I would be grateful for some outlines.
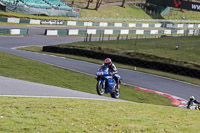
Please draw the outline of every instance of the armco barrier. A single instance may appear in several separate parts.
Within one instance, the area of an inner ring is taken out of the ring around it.
[[[191,77],[200,79],[200,70],[193,69],[181,66],[169,64],[158,62],[149,61],[123,56],[111,54],[109,54],[98,52],[87,50],[71,48],[61,48],[54,46],[44,46],[43,49],[43,51],[48,52],[59,53],[76,55],[81,56],[98,59],[104,59],[108,57],[111,58],[115,62],[122,63],[128,65],[134,66],[151,69],[167,72],[177,74]]]
[[[0,17],[0,22],[17,23],[33,24],[44,25],[42,24],[49,25],[61,25],[76,26],[95,27],[113,27],[136,28],[200,28],[200,23],[175,23],[175,24],[170,22],[154,23],[123,23],[115,22],[117,23],[111,22],[92,22],[86,21],[88,22],[79,21],[75,21],[53,20],[42,20],[32,19],[16,18],[12,18]]]
[[[167,29],[161,30],[155,29],[157,30],[140,29],[136,30],[128,29],[46,29],[45,31],[45,35],[79,35],[90,34],[97,35],[99,34],[112,35],[116,34],[114,35],[122,34],[126,35],[130,34],[141,35],[184,35],[182,34],[189,35],[200,35],[200,33],[199,29],[184,29],[186,30],[180,29]]]
[[[28,29],[12,29],[0,28],[0,34],[4,34],[17,35],[24,35],[28,34]]]

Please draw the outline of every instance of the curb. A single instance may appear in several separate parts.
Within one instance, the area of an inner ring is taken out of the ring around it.
[[[183,99],[179,97],[164,93],[163,93],[156,91],[149,90],[142,88],[140,88],[136,87],[136,89],[148,92],[161,95],[168,98],[172,100],[173,101],[169,104],[180,106],[183,106],[187,104],[187,100]]]

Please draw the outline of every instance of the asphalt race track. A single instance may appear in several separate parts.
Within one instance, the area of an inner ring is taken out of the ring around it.
[[[0,51],[16,55],[34,60],[41,62],[47,63],[49,64],[71,70],[80,72],[91,75],[95,75],[96,71],[99,67],[99,65],[91,63],[75,60],[70,59],[66,58],[62,58],[31,52],[19,50],[15,50],[14,48],[24,46],[36,46],[53,45],[78,41],[83,41],[83,37],[73,37],[69,36],[61,37],[51,37],[45,36],[43,35],[44,29],[43,29],[39,27],[33,27],[35,28],[30,28],[29,35],[22,37],[16,37],[10,36],[6,37],[4,36],[0,36]],[[124,83],[144,88],[165,93],[166,93],[177,96],[184,99],[188,99],[190,95],[194,95],[197,99],[200,99],[200,86],[190,84],[171,79],[161,77],[149,74],[142,73],[140,72],[122,69],[118,69],[119,73],[123,79],[123,83]],[[5,95],[4,90],[0,89],[0,95]],[[95,39],[98,40],[98,38]],[[23,27],[26,28],[28,27]],[[18,94],[20,93],[19,91]]]
[[[57,98],[70,98],[87,99],[104,100],[115,101],[119,101],[128,102],[123,100],[118,99],[114,99],[110,97],[99,96],[94,94],[91,94],[74,90],[63,88],[52,86],[25,81],[14,79],[3,77],[0,76],[0,84],[1,84],[0,88],[0,92],[1,96],[9,96],[28,97],[38,97]]]

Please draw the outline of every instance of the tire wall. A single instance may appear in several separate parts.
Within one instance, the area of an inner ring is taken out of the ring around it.
[[[79,49],[71,48],[61,48],[53,46],[44,46],[43,49],[43,51],[48,52],[58,53],[75,55],[87,57],[89,58],[100,59],[104,60],[104,59],[109,57],[110,58],[115,62],[133,66],[135,66],[150,69],[157,70],[170,73],[186,76],[187,76],[200,79],[200,70],[194,69],[193,69],[186,67],[170,64],[162,63],[160,62],[148,61],[140,59],[117,55],[104,53],[92,51]]]

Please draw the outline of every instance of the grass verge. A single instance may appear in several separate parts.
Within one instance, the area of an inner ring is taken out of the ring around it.
[[[198,85],[200,85],[200,79],[193,78],[179,75],[163,72],[149,69],[145,69],[143,68],[137,67],[137,71],[143,72],[147,73],[161,76],[170,78],[175,79],[186,82]],[[45,52],[42,51],[42,47],[35,46],[31,47],[24,47],[19,49],[24,50],[35,52],[43,53],[48,54],[55,55],[68,58],[84,61],[85,61],[97,64],[102,64],[103,61],[104,63],[104,60],[100,60],[89,58],[84,57],[80,56],[70,55],[64,54],[60,54]],[[132,70],[134,70],[134,66],[122,65],[124,64],[116,63],[114,61],[114,63],[118,68],[122,68]]]
[[[96,81],[93,76],[90,76],[83,74],[67,70],[56,67],[46,64],[26,59],[8,54],[1,52],[0,53],[0,76],[2,76],[19,79],[35,82],[40,83],[67,88],[80,91],[96,94]],[[166,105],[170,105],[170,99],[163,97],[159,95],[146,92],[135,89],[132,87],[122,85],[121,88],[120,99],[137,102],[155,104]],[[111,97],[108,94],[104,96],[108,96]]]
[[[0,132],[179,132],[183,133],[194,132],[200,130],[200,122],[197,118],[199,119],[200,113],[196,111],[164,106],[131,103],[100,101],[89,100],[67,99],[34,98],[26,98],[4,97],[0,97],[0,102],[1,106],[0,111]]]
[[[118,54],[131,57],[138,58],[151,61],[155,61],[173,64],[186,66],[191,67],[195,67],[200,68],[200,62],[199,58],[200,48],[199,41],[200,43],[200,38],[198,37],[164,37],[162,38],[155,38],[139,39],[121,40],[119,41],[115,40],[100,42],[77,42],[65,44],[58,45],[56,46],[64,48],[67,47],[73,47],[83,49],[89,49],[93,51],[108,53]],[[180,46],[178,50],[176,50],[176,46]]]
[[[93,11],[94,7],[90,8],[91,9],[87,9],[83,8],[86,6],[81,6],[81,12],[80,16],[83,17],[93,17],[110,18],[141,18],[150,19],[151,17],[147,14],[140,8],[136,6],[133,4],[127,4],[125,9],[119,6],[112,6],[100,7],[98,11],[94,10]],[[25,14],[9,12],[6,12],[0,11],[0,16],[11,17],[26,18],[33,19],[37,19],[54,20],[70,20],[70,18],[68,17],[54,17],[44,16],[40,16]]]

